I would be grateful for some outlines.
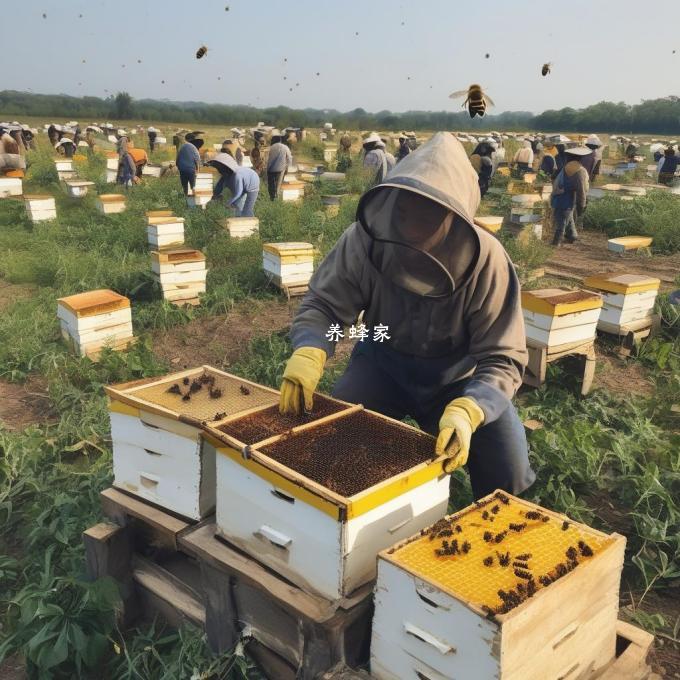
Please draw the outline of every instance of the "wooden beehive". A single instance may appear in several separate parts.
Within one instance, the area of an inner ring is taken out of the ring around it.
[[[535,204],[541,202],[542,198],[538,193],[534,193],[530,194],[519,194],[513,195],[511,199],[512,203],[520,207],[525,207],[530,208]]]
[[[165,217],[173,217],[175,216],[173,211],[168,209],[161,209],[157,210],[150,210],[145,212],[145,216],[148,218]]]
[[[70,172],[74,170],[73,165],[73,159],[69,158],[59,158],[54,160],[55,166],[58,173],[66,172]]]
[[[536,680],[592,677],[615,657],[619,590],[626,538],[615,534],[607,535],[534,504],[498,491],[483,499],[379,555],[371,649],[371,675],[383,680],[401,678],[501,680]]]
[[[12,196],[21,196],[23,193],[23,186],[21,178],[11,177],[4,176],[6,177],[0,177],[0,198],[6,198]]]
[[[478,226],[494,234],[498,232],[501,228],[503,223],[503,216],[478,216],[474,218],[474,223]]]
[[[58,300],[57,312],[63,337],[82,356],[96,356],[105,345],[117,349],[127,348],[134,340],[129,299],[111,290],[102,289],[65,297]]]
[[[253,408],[278,402],[279,396],[277,392],[207,366],[203,366],[157,378],[106,387],[109,403],[113,452],[114,486],[189,518],[197,520],[210,514],[215,506],[215,452],[213,447],[204,445],[201,436],[204,421],[209,421]]]
[[[590,291],[561,288],[552,288],[539,290],[523,291],[521,295],[527,343],[533,346],[551,348],[566,344],[589,340],[595,337],[597,324],[602,306],[602,296]]]
[[[598,291],[603,297],[603,306],[598,322],[598,329],[607,332],[620,333],[627,325],[643,321],[650,321],[660,286],[660,279],[642,275],[611,273],[586,277],[583,282],[586,287]]]
[[[177,248],[152,252],[152,268],[160,284],[164,299],[178,304],[190,301],[197,301],[199,296],[205,292],[207,273],[204,254],[200,251],[186,248]]]
[[[246,238],[259,232],[259,219],[255,217],[231,217],[225,219],[225,226],[227,230],[232,238]]]
[[[377,551],[442,517],[448,504],[449,482],[434,451],[435,439],[419,430],[354,405],[338,411],[292,428],[292,420],[281,419],[274,408],[258,415],[246,414],[254,423],[218,422],[207,426],[206,441],[217,449],[217,524],[223,537],[304,589],[336,601],[375,577]],[[259,442],[252,440],[270,433],[274,435]]]
[[[202,189],[196,188],[191,194],[187,195],[187,205],[190,207],[199,207],[204,209],[212,197],[212,190]]]
[[[82,198],[86,196],[90,187],[94,186],[94,182],[83,180],[66,180],[65,185],[66,191],[69,197],[74,198]]]
[[[27,215],[32,222],[55,220],[57,216],[56,207],[54,196],[46,195],[24,195],[24,202]]]
[[[313,266],[314,252],[312,244],[303,242],[284,242],[280,243],[263,243],[263,268],[272,278],[279,287],[286,285],[296,285],[308,283],[313,273]]]
[[[120,194],[101,194],[97,197],[96,206],[99,211],[104,214],[115,214],[123,212],[126,207],[126,200],[124,195]]]
[[[651,246],[653,239],[652,237],[638,236],[631,236],[633,235],[610,239],[607,242],[608,250],[615,252],[623,252],[635,250]]]
[[[295,202],[301,200],[304,195],[305,184],[302,182],[295,181],[282,184],[281,189],[281,197],[284,202]]]
[[[162,174],[163,168],[161,165],[151,164],[146,164],[142,171],[142,175],[145,176],[160,178]]]
[[[149,245],[155,249],[159,249],[180,246],[184,244],[184,218],[172,216],[162,216],[158,217],[152,216],[147,218],[147,236]]]
[[[190,194],[200,191],[209,191],[212,196],[214,173],[207,171],[196,172],[196,180],[194,189],[193,193],[190,188]]]

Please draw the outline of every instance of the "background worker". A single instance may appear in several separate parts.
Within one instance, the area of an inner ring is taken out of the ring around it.
[[[147,136],[148,136],[150,152],[153,153],[155,149],[156,140],[158,131],[153,126],[149,126],[147,130]]]
[[[188,196],[189,188],[194,191],[196,180],[196,174],[201,164],[201,159],[199,151],[203,145],[203,139],[194,138],[190,141],[184,142],[181,146],[177,154],[175,163],[178,169],[180,177],[180,181],[184,194]]]
[[[371,133],[363,142],[364,155],[363,166],[365,170],[373,176],[373,180],[376,184],[382,182],[388,172],[388,161],[384,149],[384,145],[377,133]]]
[[[259,193],[260,181],[256,172],[250,168],[239,166],[232,155],[225,153],[221,153],[206,164],[216,168],[220,174],[220,179],[215,187],[211,201],[216,201],[222,194],[224,189],[228,188],[231,192],[232,196],[228,206],[234,209],[236,217],[253,217],[255,204]]]
[[[264,157],[262,149],[262,144],[259,138],[254,138],[254,145],[250,152],[250,157],[253,170],[260,176],[263,174],[265,165],[264,162]]]
[[[402,132],[398,138],[398,148],[396,156],[397,163],[402,160],[411,153],[406,134]]]
[[[333,395],[399,420],[410,414],[424,430],[438,437],[432,454],[445,456],[444,468],[449,472],[467,463],[474,495],[478,498],[498,487],[517,494],[530,486],[536,476],[530,468],[524,429],[510,400],[521,383],[527,356],[519,283],[513,266],[499,241],[472,222],[480,201],[477,177],[461,144],[449,133],[440,132],[399,163],[387,181],[368,190],[359,201],[357,221],[347,229],[313,276],[290,331],[294,352],[286,366],[281,387],[280,410],[285,413],[313,408],[313,393],[335,346],[328,337],[329,325],[350,326],[363,309],[363,323],[369,327],[388,326],[389,339],[357,341],[347,369],[335,385]]]
[[[494,173],[493,152],[493,148],[489,142],[483,141],[478,144],[470,158],[471,165],[478,175],[478,181],[481,197],[485,195],[488,190],[490,182]]]
[[[396,163],[396,158],[391,152],[387,150],[387,145],[388,141],[385,137],[381,137],[381,142],[379,146],[385,154],[387,165],[387,174],[395,167]]]
[[[133,141],[128,141],[128,152],[132,158],[135,165],[135,176],[141,179],[144,168],[148,162],[148,156],[145,150],[140,148],[135,148]]]
[[[524,140],[523,145],[515,154],[512,161],[513,169],[513,175],[521,178],[524,174],[532,169],[534,154],[530,140]]]
[[[76,146],[72,139],[63,136],[55,146],[57,153],[63,155],[67,158],[72,158],[76,150]]]
[[[663,157],[659,160],[657,168],[658,172],[658,183],[668,186],[672,186],[675,178],[675,173],[680,162],[680,157],[676,155],[675,150],[672,146],[668,146],[664,151]]]
[[[563,238],[570,244],[575,242],[578,238],[574,216],[581,217],[585,211],[589,186],[588,174],[585,167],[580,162],[581,158],[590,154],[591,150],[585,147],[575,147],[565,150],[565,165],[555,178],[551,195],[551,202],[554,231],[552,246],[561,246]]]
[[[267,179],[269,195],[271,200],[276,200],[279,194],[283,180],[288,168],[293,162],[291,151],[288,146],[283,143],[283,138],[282,133],[278,130],[273,130],[272,135],[267,164]]]
[[[230,155],[234,158],[239,166],[241,166],[243,162],[243,152],[241,147],[237,140],[233,139],[225,139],[222,145],[221,151]]]
[[[593,164],[589,174],[589,178],[591,185],[595,180],[595,178],[599,175],[601,163],[603,155],[603,145],[597,134],[592,134],[587,137],[584,145],[593,151]]]

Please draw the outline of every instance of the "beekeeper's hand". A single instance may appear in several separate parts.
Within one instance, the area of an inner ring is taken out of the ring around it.
[[[313,404],[313,394],[322,375],[327,355],[323,350],[312,347],[301,347],[294,352],[288,361],[284,372],[280,392],[279,412],[284,413],[291,413],[300,414],[304,404],[304,411],[311,411]]]
[[[460,467],[466,464],[469,455],[471,436],[484,421],[484,413],[477,403],[470,397],[461,397],[451,401],[446,407],[439,422],[439,434],[436,445],[436,452],[437,456],[446,455],[443,467],[446,473],[451,473]]]

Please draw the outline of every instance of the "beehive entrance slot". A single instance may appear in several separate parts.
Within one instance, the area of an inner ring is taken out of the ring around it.
[[[562,633],[557,641],[553,643],[552,647],[555,650],[570,638],[577,632],[578,628],[578,624],[573,623]]]
[[[162,454],[153,450],[145,449],[145,452],[150,455],[155,456],[161,456]]]
[[[409,622],[404,622],[404,628],[406,633],[437,649],[442,655],[453,653],[456,651],[452,646],[440,640],[431,634]]]
[[[291,504],[295,504],[295,498],[275,488],[271,489],[271,494],[278,498]]]
[[[439,606],[437,603],[421,594],[420,592],[416,591],[417,596],[425,603],[429,606],[433,607],[434,608],[439,608]]]
[[[579,663],[576,663],[564,673],[559,676],[558,676],[557,680],[566,680],[570,677],[574,675],[575,672],[579,669],[580,665]]]
[[[155,489],[158,485],[159,481],[157,477],[143,472],[140,476],[140,482],[143,487],[150,489]]]

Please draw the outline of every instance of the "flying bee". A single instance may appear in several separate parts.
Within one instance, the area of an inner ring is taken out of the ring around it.
[[[550,62],[548,63],[544,63],[541,70],[542,76],[544,76],[548,75],[551,71],[552,63]]]
[[[494,106],[494,102],[483,90],[479,84],[471,84],[467,90],[461,90],[452,93],[449,97],[453,99],[465,96],[466,98],[463,103],[462,108],[467,107],[470,117],[473,118],[477,115],[483,117],[486,111],[487,106]]]
[[[204,45],[197,50],[196,54],[196,58],[199,59],[203,58],[206,55],[208,51],[208,47]]]

